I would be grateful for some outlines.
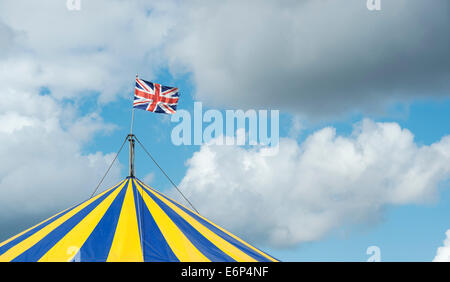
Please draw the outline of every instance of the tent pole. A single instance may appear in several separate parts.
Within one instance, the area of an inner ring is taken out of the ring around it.
[[[134,177],[135,175],[135,169],[134,165],[135,153],[134,154],[135,144],[134,136],[133,134],[129,134],[128,136],[129,146],[129,175],[130,177]]]
[[[134,165],[135,153],[134,151],[135,147],[135,142],[133,132],[134,112],[134,107],[132,104],[132,114],[131,123],[130,134],[128,135],[129,147],[129,177],[134,177],[135,175],[135,169]],[[138,74],[136,74],[136,81],[138,78]]]

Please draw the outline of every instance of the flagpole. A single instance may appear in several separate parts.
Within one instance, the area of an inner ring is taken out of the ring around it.
[[[133,133],[133,129],[134,115],[134,102],[132,105],[132,115],[131,122],[130,135],[134,134]],[[136,74],[136,79],[138,79],[138,74]],[[133,97],[134,99],[134,95],[133,93]],[[134,100],[133,98],[132,103]]]
[[[135,177],[135,168],[134,164],[135,158],[135,139],[134,141],[135,136],[133,134],[134,110],[135,110],[134,105],[134,95],[133,93],[132,108],[132,112],[131,125],[129,137],[128,139],[130,144],[129,165],[129,176],[133,178]],[[144,258],[145,260],[144,246],[143,242],[144,238],[143,234],[144,230],[143,230],[142,226],[144,226],[143,218],[141,214],[140,208],[143,204],[143,200],[141,196],[141,202],[137,204],[139,205],[138,206],[139,228],[139,237],[140,237],[142,241],[140,245],[141,245],[141,250]],[[143,194],[143,189],[141,186],[141,195]],[[136,74],[136,81],[138,78],[138,74]],[[142,222],[141,220],[142,217]]]
[[[131,136],[133,132],[133,128],[134,114],[134,106],[132,109],[132,113],[131,124],[130,134]]]

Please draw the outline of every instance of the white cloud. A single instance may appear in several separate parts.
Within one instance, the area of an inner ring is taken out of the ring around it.
[[[446,233],[446,238],[443,243],[443,246],[438,248],[437,251],[435,258],[434,257],[433,262],[450,262],[450,230],[447,230]]]
[[[154,173],[151,172],[151,173],[146,174],[143,179],[143,182],[147,184],[151,185],[153,181],[155,176]]]
[[[395,123],[376,123],[366,119],[356,126],[351,136],[336,136],[335,129],[328,127],[313,133],[300,145],[294,139],[285,138],[280,141],[279,152],[276,156],[266,156],[258,149],[246,149],[242,147],[205,145],[187,162],[188,170],[180,185],[182,190],[202,214],[248,239],[277,246],[288,246],[319,239],[334,229],[362,223],[372,223],[378,221],[384,209],[389,206],[420,202],[431,200],[435,198],[437,183],[450,177],[450,136],[428,146],[420,146],[415,143],[411,132]]]
[[[6,39],[10,52],[1,62],[0,73],[0,85],[17,89],[37,89],[42,86],[47,86],[55,97],[76,99],[94,92],[100,93],[100,101],[105,102],[110,101],[119,95],[123,97],[130,97],[136,72],[153,78],[153,72],[163,61],[160,51],[169,28],[173,25],[174,19],[167,15],[167,10],[174,4],[163,1],[110,1],[103,0],[93,1],[84,1],[80,11],[71,11],[67,10],[65,1],[18,1],[1,1],[0,6],[0,35]],[[1,39],[0,46],[5,45]]]
[[[0,236],[5,237],[17,232],[54,212],[68,207],[88,198],[110,163],[114,157],[114,153],[106,154],[99,152],[84,155],[81,150],[83,145],[96,134],[110,130],[111,125],[105,123],[95,113],[82,117],[72,117],[70,110],[66,111],[63,105],[50,96],[41,96],[27,92],[3,91],[0,101],[0,157],[3,161],[0,166]],[[112,170],[101,189],[103,189],[119,180],[121,167],[118,163]],[[65,127],[61,126],[64,119],[69,125]]]
[[[288,135],[289,137],[294,139],[298,138],[302,131],[305,127],[304,122],[300,116],[293,116],[290,127]]]

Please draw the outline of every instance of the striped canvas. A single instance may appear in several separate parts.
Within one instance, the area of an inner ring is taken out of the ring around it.
[[[137,262],[164,261],[187,261],[191,262],[216,261],[275,261],[277,260],[254,247],[200,215],[185,207],[145,184],[136,178],[129,177],[113,187],[87,201],[63,211],[9,239],[0,244],[0,261],[24,261],[28,262],[63,261],[89,261],[93,262],[114,261],[133,261]]]

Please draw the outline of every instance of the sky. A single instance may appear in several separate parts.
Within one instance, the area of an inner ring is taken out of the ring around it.
[[[218,110],[225,116],[226,110],[279,110],[279,151],[270,155],[263,146],[213,145],[173,145],[171,133],[178,124],[167,115],[135,110],[133,131],[199,211],[203,215],[283,261],[367,261],[371,256],[367,249],[375,245],[382,261],[445,261],[450,259],[450,93],[450,3],[445,0],[381,0],[381,11],[368,10],[365,0],[237,1],[148,1],[91,0],[71,1],[61,0],[33,1],[6,1],[0,3],[0,154],[4,161],[0,166],[0,242],[61,210],[88,198],[102,177],[130,129],[132,101],[136,73],[143,79],[180,88],[179,108],[193,114],[194,102],[201,102],[204,110]],[[168,181],[141,149],[136,146],[136,176],[146,183],[177,199],[182,200]],[[128,150],[126,146],[99,189],[104,190],[128,175]]]

